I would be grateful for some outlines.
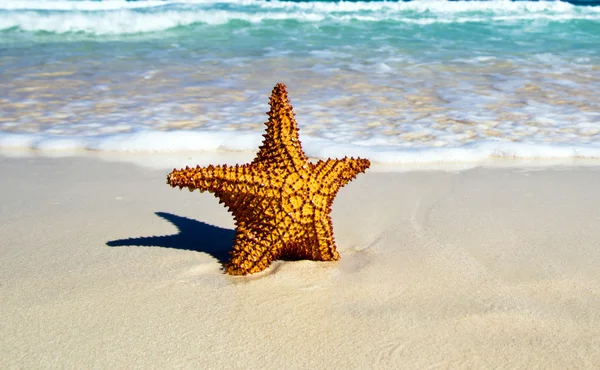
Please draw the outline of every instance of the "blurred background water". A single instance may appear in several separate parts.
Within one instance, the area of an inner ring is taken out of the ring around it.
[[[0,148],[116,150],[120,151],[255,150],[260,142],[270,90],[276,82],[286,82],[301,130],[302,143],[310,156],[360,155],[388,163],[466,161],[496,156],[539,158],[600,157],[600,8],[593,2],[533,1],[372,1],[368,2],[231,0],[165,1],[15,1],[0,3]]]

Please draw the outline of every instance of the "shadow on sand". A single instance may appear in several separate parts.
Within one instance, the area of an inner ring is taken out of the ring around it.
[[[158,247],[204,252],[215,258],[223,265],[229,260],[229,252],[232,248],[235,235],[235,230],[222,228],[191,219],[164,212],[156,212],[156,215],[172,223],[180,232],[174,235],[156,236],[151,236],[131,238],[108,241],[106,244],[111,247],[135,246]]]

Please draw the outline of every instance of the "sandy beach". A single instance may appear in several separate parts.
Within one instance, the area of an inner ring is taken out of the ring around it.
[[[342,189],[334,203],[332,215],[337,245],[342,258],[339,262],[277,261],[265,272],[245,277],[230,277],[221,271],[234,235],[232,218],[211,194],[173,190],[164,183],[169,169],[155,169],[91,158],[29,158],[0,158],[0,254],[2,265],[0,272],[0,368],[243,368],[247,369],[270,368],[471,368],[534,369],[596,368],[600,362],[600,167],[477,168],[461,171],[425,171],[391,172],[374,167]]]
[[[165,0],[157,1],[103,0],[0,1],[0,370],[7,369],[473,369],[600,369],[600,47],[600,6],[591,0],[515,1]],[[237,245],[247,244],[229,272],[262,272],[243,277],[224,274],[235,234],[233,217],[213,194],[173,189],[165,183],[171,170],[192,166],[250,163],[259,152],[252,168],[184,171],[170,177],[170,184],[215,190],[236,212],[236,220],[244,232]],[[331,214],[339,262],[277,260],[269,265],[273,243],[284,240],[287,253],[335,260],[329,222],[323,216],[336,186],[356,173],[360,175],[337,193]],[[349,157],[364,159],[309,166],[305,157],[315,160]],[[293,228],[299,219],[312,230]]]

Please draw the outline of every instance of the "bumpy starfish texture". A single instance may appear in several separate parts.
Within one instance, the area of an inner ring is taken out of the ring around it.
[[[289,102],[285,85],[280,83],[274,87],[271,95],[266,134],[255,159],[249,164],[230,166],[226,165],[190,168],[175,170],[167,176],[167,183],[173,187],[212,192],[227,207],[234,216],[236,227],[236,237],[230,261],[225,267],[227,273],[235,275],[246,275],[264,270],[273,261],[280,258],[305,259],[324,261],[339,260],[339,255],[335,246],[330,215],[332,203],[338,190],[370,166],[369,159],[351,158],[320,160],[314,164],[309,162],[302,149],[292,107]]]

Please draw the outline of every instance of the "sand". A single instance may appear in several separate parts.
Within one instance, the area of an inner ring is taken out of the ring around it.
[[[233,237],[233,219],[211,194],[173,190],[164,183],[168,171],[88,158],[31,158],[0,158],[0,298],[0,368],[378,368],[545,368],[597,368],[600,361],[600,167],[478,168],[461,171],[388,172],[373,168],[341,190],[335,201],[332,216],[341,262],[276,261],[266,272],[247,277],[229,277],[220,271]]]

